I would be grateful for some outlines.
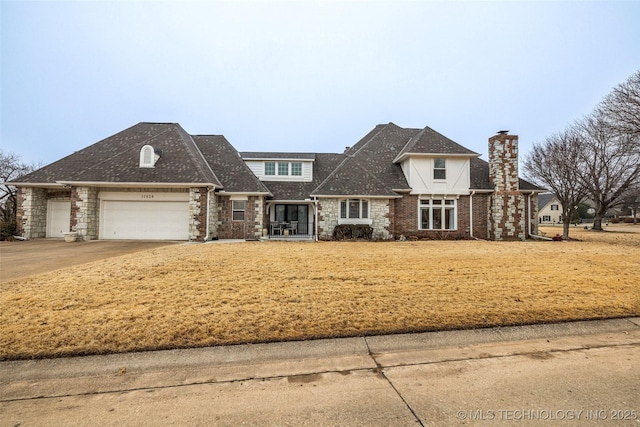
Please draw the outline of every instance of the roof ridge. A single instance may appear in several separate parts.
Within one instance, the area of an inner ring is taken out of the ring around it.
[[[391,122],[387,123],[389,124],[381,125],[382,127],[373,135],[365,142],[354,152],[348,155],[351,156],[355,156],[365,147],[374,139],[384,130],[390,125],[392,125],[398,127],[398,126]]]
[[[222,187],[222,183],[217,176],[211,167],[211,166],[205,158],[192,136],[178,124],[176,125],[181,129],[183,133],[189,137],[189,140],[192,146],[194,147],[203,163],[204,163],[211,173],[216,182],[213,184],[220,184]],[[200,168],[200,164],[199,166],[197,161],[196,163],[196,167]],[[190,155],[192,154],[190,150],[188,150]]]
[[[350,156],[343,154],[337,154],[340,155],[344,155],[345,157],[340,163],[339,165],[335,167],[327,177],[312,190],[310,194],[312,195],[326,183],[329,179],[333,177],[342,166],[350,157]]]
[[[401,155],[405,153],[405,150],[408,150],[410,145],[411,144],[415,145],[415,141],[420,138],[420,137],[424,132],[426,127],[424,128],[419,130],[419,132],[412,136],[398,153],[394,159],[394,163]]]

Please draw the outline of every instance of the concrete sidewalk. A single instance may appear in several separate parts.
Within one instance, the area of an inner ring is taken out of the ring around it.
[[[185,425],[434,425],[505,424],[533,425],[553,421],[562,425],[582,425],[586,422],[606,421],[607,425],[640,425],[640,318],[415,334],[234,346],[0,363],[0,425]]]

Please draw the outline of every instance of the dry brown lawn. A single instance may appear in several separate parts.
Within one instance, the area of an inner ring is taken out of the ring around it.
[[[640,315],[640,233],[598,233],[577,228],[570,232],[581,241],[547,242],[422,241],[418,242],[335,242],[301,243],[277,242],[169,246],[65,269],[3,284],[0,290],[0,359],[50,357],[272,341],[351,336],[564,321]]]

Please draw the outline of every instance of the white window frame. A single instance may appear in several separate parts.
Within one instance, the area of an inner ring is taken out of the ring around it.
[[[444,158],[434,158],[433,162],[434,168],[433,166],[434,180],[446,180],[446,159]],[[444,177],[436,177],[436,172],[442,172],[444,175]],[[442,162],[442,166],[437,165],[440,161]]]
[[[364,198],[351,198],[347,199],[340,199],[338,206],[338,224],[363,224],[370,225],[372,224],[371,213],[371,200]]]
[[[559,205],[557,204],[551,204],[550,206],[550,210],[553,211],[558,211],[559,209]]]
[[[418,229],[421,230],[448,231],[457,231],[457,215],[458,211],[457,204],[457,199],[447,198],[434,198],[430,199],[419,199],[418,206]],[[449,228],[445,228],[447,216],[448,212],[453,212],[449,222],[453,222]],[[423,227],[423,217],[425,210],[428,215],[428,223],[426,228]],[[439,216],[441,227],[435,229],[434,224]],[[435,214],[435,210],[439,212],[439,214]]]
[[[155,162],[155,152],[154,148],[150,145],[144,145],[141,149],[140,153],[139,166],[141,168],[154,168]]]
[[[264,165],[264,175],[267,176],[276,176],[276,162],[265,162]],[[272,173],[268,173],[270,172],[268,168],[268,166],[272,167],[272,170],[271,168]]]
[[[289,169],[290,163],[288,162],[277,162],[276,166],[276,170],[277,176],[289,176]]]
[[[302,166],[302,162],[291,162],[290,165],[290,175],[293,176],[302,176],[302,171],[303,167]],[[294,166],[296,167],[294,170]]]
[[[542,218],[542,222],[551,222],[551,216],[549,215],[543,215]]]

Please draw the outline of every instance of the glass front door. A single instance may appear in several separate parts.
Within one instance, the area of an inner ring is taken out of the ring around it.
[[[284,222],[289,223],[296,221],[298,222],[297,227],[297,234],[308,234],[308,211],[309,207],[308,205],[286,204],[277,204],[275,207],[275,221],[282,223]]]

